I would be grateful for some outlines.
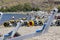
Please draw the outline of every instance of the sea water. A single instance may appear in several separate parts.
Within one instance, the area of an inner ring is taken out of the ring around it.
[[[29,18],[30,20],[29,15],[23,14],[3,14],[2,18],[0,22],[0,24],[2,24],[6,21],[11,20],[14,15],[15,19],[14,17],[15,20],[20,18],[24,18],[29,17],[27,18],[29,21]]]

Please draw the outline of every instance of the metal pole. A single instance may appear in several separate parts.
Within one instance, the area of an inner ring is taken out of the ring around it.
[[[11,40],[18,40],[30,38],[37,36],[39,36],[44,33],[47,32],[48,29],[51,24],[53,19],[54,19],[54,17],[58,11],[59,10],[55,8],[51,11],[51,15],[48,17],[48,21],[45,23],[44,24],[42,29],[36,30],[37,31],[30,34],[27,34],[23,36],[19,36],[19,37],[8,39]]]

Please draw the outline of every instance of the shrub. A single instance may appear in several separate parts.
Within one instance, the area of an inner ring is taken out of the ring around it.
[[[9,7],[11,8],[5,8],[7,9],[1,8],[0,11],[3,12],[13,12],[24,11],[33,11],[31,10],[36,11],[40,10],[39,7],[31,7],[33,6],[29,3],[25,3],[24,5],[20,4],[19,4],[15,6]]]
[[[41,9],[39,7],[35,7],[31,9],[34,11],[37,11]]]
[[[23,7],[23,11],[31,11],[32,9],[32,8],[31,4],[27,3],[25,3]]]
[[[4,11],[6,10],[2,7],[0,10],[0,11]]]

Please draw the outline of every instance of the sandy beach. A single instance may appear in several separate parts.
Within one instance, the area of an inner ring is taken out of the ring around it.
[[[43,34],[40,36],[33,37],[28,39],[24,39],[27,40],[60,40],[60,27],[58,26],[59,27],[53,26],[51,27],[50,27],[47,33]],[[33,27],[23,27],[19,28],[19,30],[17,32],[22,35],[29,34],[33,32],[36,32],[34,31],[41,28],[41,26],[35,26]],[[8,27],[0,26],[0,34],[5,34],[14,29],[16,27]]]

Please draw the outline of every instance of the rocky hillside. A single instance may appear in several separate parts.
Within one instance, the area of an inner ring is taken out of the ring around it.
[[[9,6],[16,5],[20,3],[25,4],[23,3],[29,2],[27,3],[39,4],[41,2],[43,2],[43,0],[42,1],[40,0],[0,0],[0,6]]]
[[[44,9],[50,7],[49,5],[49,4],[48,0],[4,0],[0,0],[0,8],[3,7],[9,7],[14,6],[19,4],[30,3],[34,6],[32,7],[39,6],[42,10],[46,10]],[[53,1],[57,3],[55,4],[60,4],[60,0],[55,0]],[[49,0],[51,2],[53,0]],[[50,8],[50,9],[51,9],[52,8]]]

